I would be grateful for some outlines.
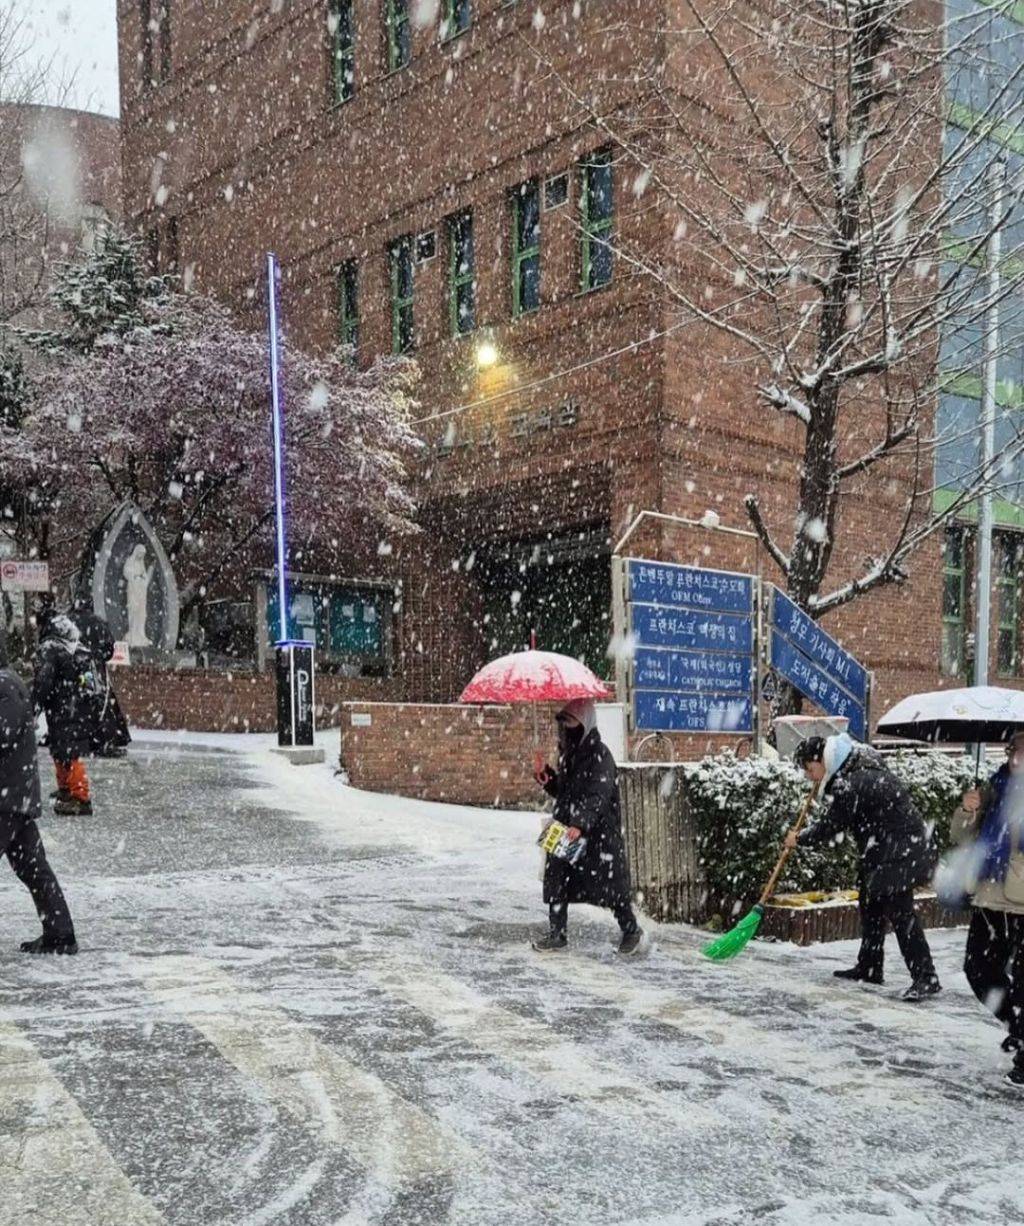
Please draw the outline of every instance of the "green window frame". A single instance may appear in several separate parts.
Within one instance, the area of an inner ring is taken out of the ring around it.
[[[445,40],[455,37],[467,31],[472,23],[472,5],[471,0],[443,0],[441,11],[441,39]]]
[[[355,92],[355,53],[353,11],[353,0],[330,0],[329,17],[329,29],[331,40],[331,85],[333,102],[338,105],[351,99]]]
[[[414,347],[414,293],[413,240],[412,235],[404,235],[393,242],[389,248],[389,260],[392,332],[392,353],[399,354],[410,352]]]
[[[342,262],[338,270],[339,338],[342,345],[351,347],[354,362],[359,340],[358,261],[352,258]]]
[[[611,240],[614,218],[614,185],[612,151],[605,147],[580,161],[581,263],[581,289],[585,292],[599,288],[612,280],[613,268],[613,251]]]
[[[411,30],[409,8],[409,0],[385,0],[385,29],[387,49],[387,62],[389,71],[396,71],[408,65],[411,59]]]
[[[512,217],[512,313],[515,318],[540,308],[540,217],[541,209],[540,186],[538,180],[528,180],[514,189],[511,195]]]
[[[997,538],[998,544],[998,568],[995,583],[997,601],[996,666],[999,675],[1009,677],[1019,677],[1021,670],[1020,635],[1020,575],[1022,563],[1021,538],[1013,533],[1000,533]]]
[[[943,548],[942,637],[940,658],[942,674],[955,677],[963,674],[965,663],[965,635],[967,611],[967,561],[966,557],[967,537],[965,528],[955,526],[946,529]]]
[[[451,335],[456,336],[468,334],[476,328],[475,279],[475,255],[472,210],[466,210],[448,219],[449,273],[449,308]]]

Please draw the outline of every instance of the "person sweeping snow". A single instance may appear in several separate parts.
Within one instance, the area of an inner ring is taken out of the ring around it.
[[[552,820],[567,828],[565,838],[569,844],[585,840],[582,852],[570,859],[549,852],[545,864],[543,897],[549,908],[549,933],[533,942],[533,949],[546,953],[566,948],[569,903],[586,903],[612,909],[622,933],[618,952],[626,956],[637,952],[644,936],[630,904],[630,882],[621,827],[619,788],[614,758],[599,736],[595,703],[589,700],[575,700],[557,714],[559,757],[557,771],[547,765],[534,776],[555,801]]]
[[[884,946],[887,922],[891,924],[913,981],[903,995],[904,1000],[919,1002],[942,991],[927,940],[914,908],[913,888],[930,881],[936,862],[929,834],[906,789],[885,766],[881,756],[866,746],[857,745],[846,733],[828,738],[810,737],[798,746],[793,759],[832,804],[821,818],[798,834],[790,831],[785,845],[793,849],[819,846],[842,834],[850,834],[860,855],[858,887],[862,934],[861,947],[855,967],[834,972],[840,978],[874,984],[883,984]]]

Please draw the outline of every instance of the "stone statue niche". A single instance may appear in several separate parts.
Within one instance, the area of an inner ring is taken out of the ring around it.
[[[179,619],[179,596],[175,576],[162,546],[140,508],[127,501],[110,514],[94,532],[77,585],[78,592],[90,599],[95,612],[107,621],[116,640],[128,642],[132,663],[171,661],[177,646]]]

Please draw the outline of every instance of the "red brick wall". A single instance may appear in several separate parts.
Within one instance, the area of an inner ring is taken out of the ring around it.
[[[543,796],[532,778],[533,754],[533,718],[528,708],[500,706],[470,707],[451,705],[352,702],[343,704],[341,714],[341,759],[354,787],[421,799],[500,807],[538,808]],[[551,761],[555,748],[546,744],[552,723],[542,711],[538,720],[547,759]],[[371,718],[369,727],[352,725],[353,715]]]
[[[275,677],[272,672],[257,673],[241,671],[234,673],[217,670],[183,669],[179,670],[136,666],[114,670],[113,679],[120,703],[132,725],[144,728],[187,729],[195,731],[234,732],[271,732],[276,730]],[[341,702],[357,697],[387,699],[395,695],[395,681],[344,678],[321,674],[316,683],[319,727],[337,724]]]

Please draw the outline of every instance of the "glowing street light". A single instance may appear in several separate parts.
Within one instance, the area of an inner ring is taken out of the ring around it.
[[[497,349],[493,342],[485,340],[480,343],[476,351],[476,363],[481,370],[490,368],[496,365],[499,359],[499,354]]]

